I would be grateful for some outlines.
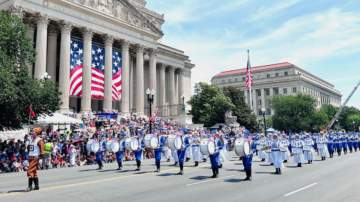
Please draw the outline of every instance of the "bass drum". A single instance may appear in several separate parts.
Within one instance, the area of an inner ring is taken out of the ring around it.
[[[200,152],[204,155],[211,155],[215,153],[215,143],[213,141],[209,141],[209,139],[202,139],[200,143]]]
[[[97,140],[93,140],[91,146],[91,151],[95,153],[99,151],[100,147],[98,141]]]
[[[234,145],[236,155],[241,156],[239,157],[243,156],[246,156],[250,154],[250,146],[249,142],[245,142],[243,138],[235,140],[235,147]]]
[[[168,146],[170,149],[174,149],[178,150],[181,149],[182,144],[182,140],[181,136],[174,135],[170,135],[168,138]]]
[[[151,149],[156,149],[158,147],[159,141],[157,137],[153,137],[151,134],[147,134],[149,135],[146,135],[144,139],[145,147]]]
[[[119,151],[120,146],[118,141],[114,140],[109,140],[108,142],[107,140],[106,146],[106,150],[111,152],[116,153],[118,151]]]
[[[91,150],[92,152],[91,147],[93,140],[92,139],[88,140],[88,141],[86,145],[86,151],[90,152]]]
[[[125,140],[125,149],[128,151],[135,151],[139,149],[139,141],[136,139],[129,138]]]

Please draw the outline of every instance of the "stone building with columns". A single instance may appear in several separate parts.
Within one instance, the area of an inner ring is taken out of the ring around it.
[[[46,71],[51,77],[52,81],[59,83],[62,94],[61,99],[63,103],[59,112],[68,112],[73,109],[81,113],[87,113],[91,110],[100,111],[104,109],[118,109],[124,116],[132,112],[141,115],[146,115],[149,109],[145,92],[147,88],[156,90],[152,110],[159,109],[159,115],[166,117],[180,115],[182,100],[180,96],[184,95],[186,101],[191,97],[191,69],[195,67],[184,52],[175,48],[167,46],[160,42],[164,34],[160,27],[165,21],[164,16],[146,8],[146,0],[0,0],[0,9],[8,11],[10,15],[17,15],[29,26],[27,34],[33,41],[37,52],[36,61],[32,64],[28,64],[30,77],[40,78]],[[104,99],[95,99],[91,97],[91,51],[92,44],[105,48]],[[70,81],[70,60],[71,42],[73,40],[83,41],[82,97],[69,96]],[[122,53],[121,68],[121,101],[112,101],[112,59],[112,49]]]
[[[307,93],[313,95],[318,100],[317,104],[317,108],[320,108],[323,104],[328,103],[337,107],[341,107],[341,93],[334,88],[334,85],[300,68],[290,63],[284,62],[286,63],[281,63],[255,67],[252,67],[253,84],[252,89],[252,98],[253,112],[257,115],[257,119],[262,119],[262,114],[261,109],[266,108],[266,115],[270,115],[274,114],[274,111],[268,107],[269,103],[270,97],[275,94],[294,95],[299,92]],[[221,87],[229,86],[233,86],[244,92],[246,104],[249,104],[249,92],[246,87],[246,68],[242,69],[221,72],[213,77],[211,81],[212,84],[216,84]]]

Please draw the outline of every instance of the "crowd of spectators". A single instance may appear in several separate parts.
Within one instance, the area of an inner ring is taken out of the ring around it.
[[[49,155],[51,155],[51,162],[47,162],[47,159],[42,159],[39,163],[39,169],[49,169],[70,167],[91,165],[96,164],[95,160],[96,158],[94,153],[86,151],[86,143],[89,138],[97,138],[100,134],[104,134],[105,140],[110,140],[114,138],[118,138],[119,134],[123,132],[126,138],[133,136],[136,132],[136,130],[149,130],[150,122],[142,118],[130,117],[132,118],[117,120],[103,120],[100,125],[98,120],[92,119],[82,125],[72,125],[70,130],[56,131],[52,131],[50,127],[44,128],[41,137],[44,141],[44,144],[48,143],[52,143],[52,150]],[[15,138],[8,140],[0,140],[0,173],[17,172],[26,171],[28,166],[29,166],[27,149],[26,147],[29,135],[25,135],[24,140],[15,140]],[[152,127],[163,126],[167,126],[172,129],[176,129],[177,127],[175,122],[169,120],[165,121],[161,120],[152,120]],[[116,162],[116,155],[113,153],[105,150],[102,161],[105,163],[109,163]],[[124,160],[129,161],[134,160],[133,152],[127,150],[124,154]],[[148,149],[144,149],[144,157],[149,158],[153,158],[154,154],[152,150]],[[95,130],[93,134],[89,132],[91,128]]]

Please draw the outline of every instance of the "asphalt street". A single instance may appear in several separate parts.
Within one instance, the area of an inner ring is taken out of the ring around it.
[[[175,175],[179,172],[179,166],[173,166],[174,161],[168,162],[162,159],[161,173],[154,173],[155,168],[154,159],[144,159],[141,171],[134,171],[136,166],[134,161],[123,162],[124,166],[122,171],[116,171],[117,163],[104,164],[104,169],[100,171],[95,170],[97,166],[88,166],[71,168],[53,169],[39,172],[40,191],[34,191],[27,193],[22,191],[27,187],[26,172],[5,174],[0,175],[0,202],[17,201],[35,202],[44,201],[88,201],[134,201],[138,202],[161,201],[194,201],[199,202],[204,201],[208,202],[217,201],[285,201],[289,202],[334,201],[360,201],[359,183],[357,172],[360,165],[360,152],[344,155],[323,161],[317,156],[313,164],[306,164],[299,168],[293,163],[293,159],[288,163],[286,163],[281,175],[275,174],[274,167],[265,162],[260,162],[256,156],[253,160],[253,181],[243,181],[245,174],[242,163],[234,153],[230,151],[229,160],[220,171],[220,176],[216,179],[209,178],[212,174],[209,162],[202,163],[197,167],[193,167],[193,161],[185,163],[184,176]]]

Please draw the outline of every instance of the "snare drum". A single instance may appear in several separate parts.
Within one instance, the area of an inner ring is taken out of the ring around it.
[[[292,148],[292,153],[295,154],[300,154],[301,152],[301,148]]]
[[[200,152],[204,155],[211,155],[215,153],[215,143],[213,141],[209,141],[209,139],[202,139],[200,143]]]
[[[131,138],[127,138],[125,141],[125,149],[128,151],[135,151],[139,149],[139,142],[138,140],[134,138],[135,139]]]
[[[147,134],[149,135],[146,135],[144,141],[145,143],[145,147],[150,149],[154,149],[158,148],[158,145],[159,141],[157,137],[153,137],[151,134]]]
[[[234,145],[236,155],[241,156],[248,156],[246,155],[250,154],[250,146],[249,142],[245,142],[243,138],[238,138],[240,139],[235,140],[235,147]]]
[[[311,150],[311,146],[309,145],[304,145],[303,148],[304,151],[310,151]]]
[[[325,144],[321,143],[319,143],[318,145],[317,143],[317,148],[322,149],[326,148],[325,147]]]
[[[106,146],[106,150],[107,150],[114,153],[118,152],[120,148],[119,142],[115,140],[109,140],[108,142],[107,140]]]

